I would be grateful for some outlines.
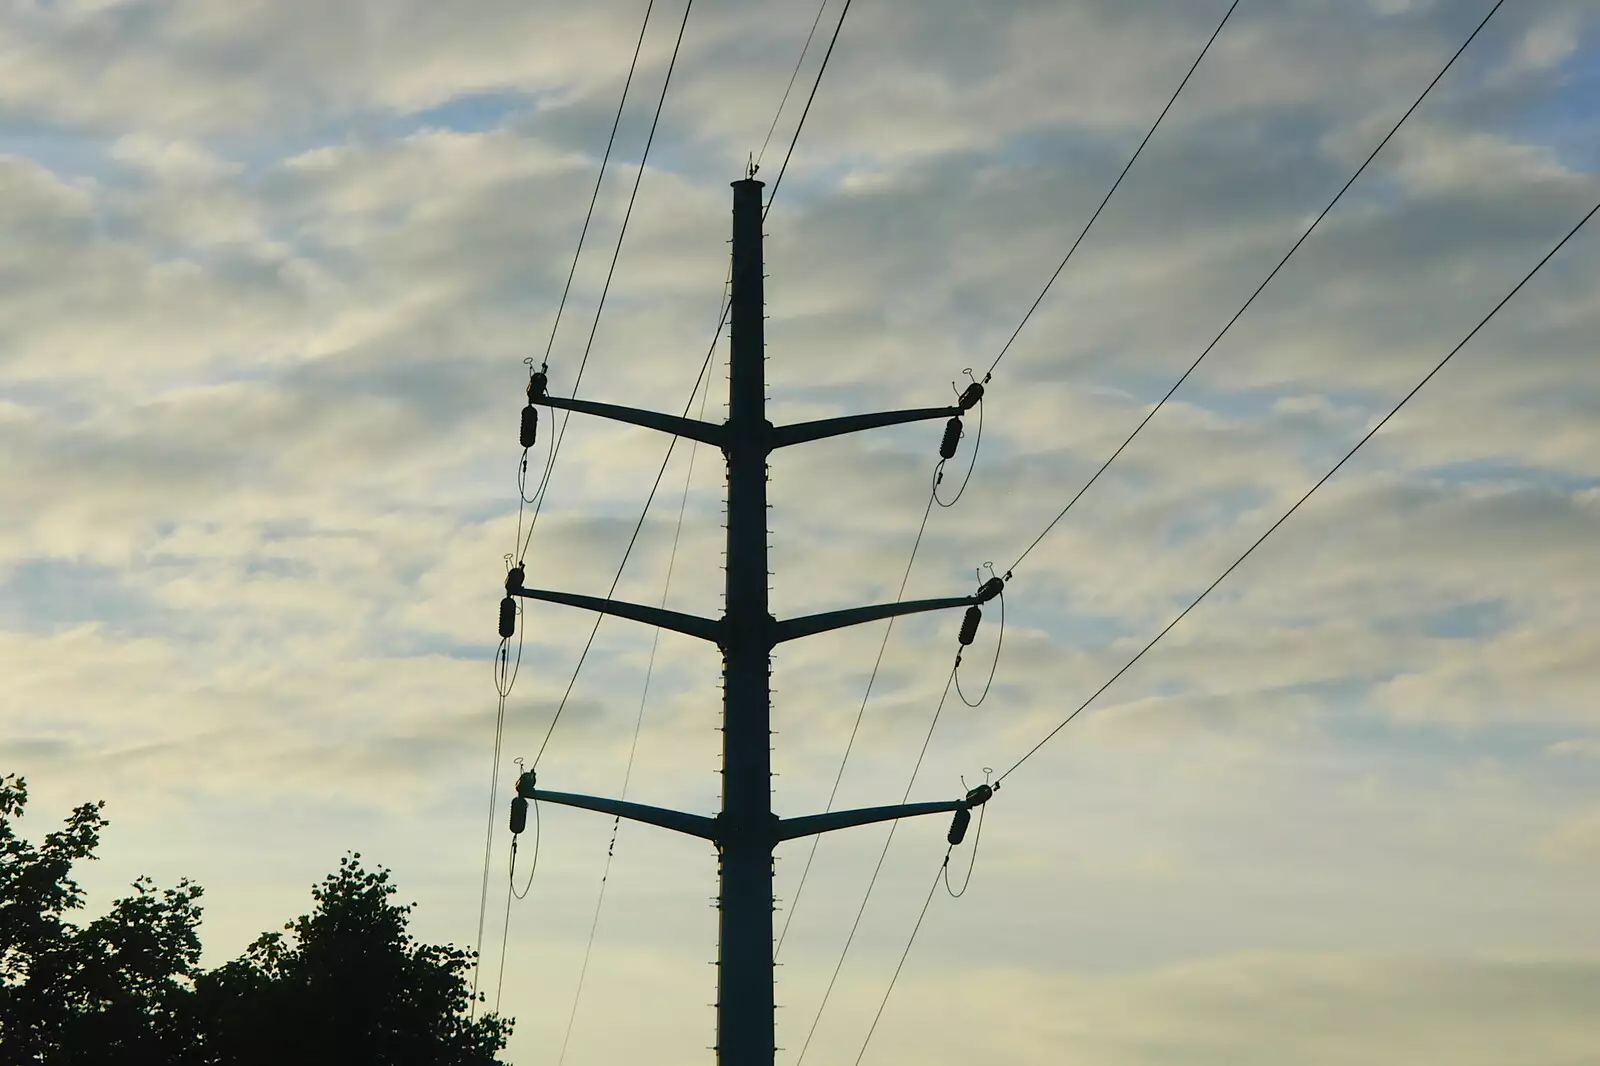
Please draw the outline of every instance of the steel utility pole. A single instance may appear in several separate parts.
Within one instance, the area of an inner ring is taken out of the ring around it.
[[[507,577],[507,595],[565,604],[669,629],[718,644],[724,660],[723,805],[719,815],[708,817],[611,799],[537,789],[531,770],[517,782],[518,802],[533,800],[575,806],[652,824],[712,841],[718,853],[720,927],[716,1049],[721,1066],[771,1066],[774,1060],[773,929],[773,852],[777,843],[826,831],[921,814],[961,811],[986,801],[990,790],[983,786],[954,801],[886,806],[779,820],[770,809],[770,656],[778,643],[847,626],[919,612],[984,603],[1000,591],[1000,580],[991,578],[974,595],[868,606],[778,621],[768,613],[766,457],[775,449],[856,431],[919,420],[959,417],[982,393],[963,396],[963,406],[883,412],[774,427],[765,417],[762,220],[761,183],[752,177],[734,183],[729,418],[722,425],[613,405],[545,395],[538,385],[530,389],[530,403],[601,416],[670,433],[720,448],[727,463],[726,610],[717,620],[619,601],[526,587],[520,565]]]

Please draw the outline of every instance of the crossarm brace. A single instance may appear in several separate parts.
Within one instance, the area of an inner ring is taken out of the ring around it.
[[[591,810],[649,824],[709,840],[715,840],[716,822],[711,818],[662,808],[606,798],[535,789],[527,795],[535,800]]]
[[[774,449],[843,434],[920,420],[960,416],[964,410],[959,407],[906,410],[855,415],[798,423],[772,429],[769,434],[770,447]]]
[[[857,809],[779,820],[776,839],[783,841],[849,827],[919,815],[954,812],[968,807],[966,800],[957,800]]]
[[[901,602],[861,607],[799,617],[774,623],[773,630],[775,644],[840,628],[903,615],[966,606],[979,602],[976,597],[966,596]]]
[[[508,590],[511,595],[567,605],[624,618],[670,630],[720,644],[723,628],[720,621],[638,604],[565,592],[520,587]]]
[[[546,396],[535,397],[534,402],[548,407],[564,409],[624,422],[672,434],[721,448],[725,438],[724,426],[653,411],[564,397]]]

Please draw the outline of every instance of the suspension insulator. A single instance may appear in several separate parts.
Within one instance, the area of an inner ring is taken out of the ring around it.
[[[516,783],[516,792],[519,797],[531,798],[536,787],[536,773],[532,768],[520,773]]]
[[[525,575],[525,568],[521,565],[517,565],[508,571],[505,583],[505,587],[508,594],[519,591],[524,587]]]
[[[520,430],[520,442],[523,449],[532,448],[536,441],[538,417],[537,408],[530,404],[522,410]]]
[[[531,375],[527,389],[527,393],[530,403],[536,398],[545,396],[547,389],[547,376],[545,372],[539,371]]]
[[[973,381],[961,395],[958,401],[958,405],[964,411],[969,411],[982,400],[984,393],[984,386],[980,383]]]
[[[952,417],[947,424],[939,448],[939,454],[941,458],[947,460],[953,458],[963,431],[961,419],[957,417]]]
[[[956,811],[951,826],[947,835],[947,841],[952,847],[961,844],[971,820],[971,812],[964,808]]]
[[[505,596],[500,603],[498,632],[501,638],[508,639],[513,636],[515,632],[516,602],[511,596]]]
[[[965,612],[958,636],[959,643],[964,647],[972,644],[982,616],[981,608],[974,604]]]
[[[510,821],[510,830],[513,835],[519,835],[526,827],[529,804],[528,800],[519,795],[512,799]]]
[[[968,791],[965,800],[969,807],[979,806],[986,802],[993,794],[993,788],[987,784],[982,784]]]
[[[1000,594],[1004,588],[1004,580],[999,577],[992,577],[983,583],[975,594],[975,599],[980,603],[988,602]]]

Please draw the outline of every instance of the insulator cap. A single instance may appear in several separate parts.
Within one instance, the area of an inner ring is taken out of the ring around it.
[[[964,808],[956,811],[951,826],[947,835],[947,841],[952,847],[961,844],[972,818],[970,811]]]
[[[500,601],[498,630],[501,638],[508,639],[515,634],[516,602],[512,597],[506,596]]]
[[[974,605],[967,609],[962,622],[958,636],[959,643],[964,647],[972,644],[982,616],[981,607]]]
[[[529,806],[528,800],[519,795],[512,799],[509,828],[512,834],[517,835],[525,831]]]
[[[982,400],[984,393],[984,387],[981,383],[973,382],[963,391],[957,403],[964,412],[970,410]]]
[[[516,792],[519,797],[531,798],[536,786],[536,773],[532,768],[520,773],[516,783]]]
[[[527,390],[527,394],[530,402],[537,397],[542,397],[546,395],[548,379],[546,373],[542,371],[531,374]]]
[[[963,429],[960,417],[952,417],[947,424],[939,448],[939,454],[941,458],[947,460],[954,457]]]
[[[525,576],[525,568],[521,565],[517,565],[508,571],[505,582],[505,587],[508,594],[521,590],[524,586]]]
[[[983,784],[969,790],[965,797],[965,801],[969,807],[982,806],[993,794],[993,790],[989,784]]]
[[[975,594],[975,599],[980,603],[988,602],[1000,594],[1004,588],[1004,580],[999,577],[992,577],[983,583]]]
[[[538,417],[537,408],[530,403],[522,409],[520,432],[520,442],[523,449],[532,448],[536,441]]]

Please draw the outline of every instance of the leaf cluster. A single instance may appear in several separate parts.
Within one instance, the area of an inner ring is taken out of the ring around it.
[[[81,804],[37,846],[20,837],[16,828],[28,802],[27,781],[10,774],[0,780],[0,1066],[26,1063],[179,1066],[265,1066],[369,1063],[380,1066],[492,1066],[510,1034],[511,1020],[491,1013],[471,1019],[467,975],[475,956],[468,950],[419,942],[407,929],[414,904],[397,904],[390,870],[363,867],[359,853],[347,854],[312,892],[313,910],[254,941],[241,957],[209,971],[200,966],[201,887],[186,880],[164,890],[143,876],[100,917],[81,923],[73,919],[85,906],[84,892],[72,876],[74,864],[93,860],[104,828],[103,803]]]

